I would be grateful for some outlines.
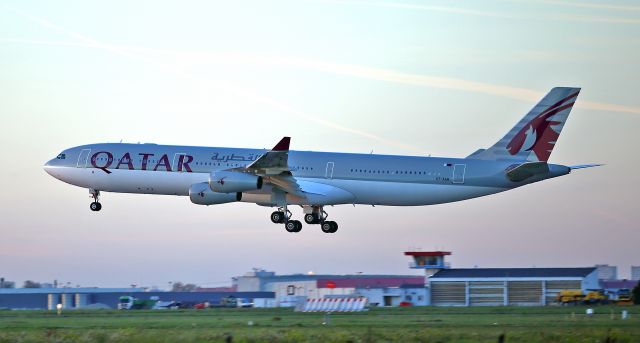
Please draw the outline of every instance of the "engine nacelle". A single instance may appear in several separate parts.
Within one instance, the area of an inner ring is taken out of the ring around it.
[[[191,185],[189,191],[189,196],[192,203],[202,205],[211,205],[227,203],[234,202],[241,200],[242,193],[221,193],[215,192],[211,190],[208,183],[204,182]]]
[[[243,192],[261,189],[262,187],[263,181],[262,177],[251,174],[239,172],[221,171],[215,171],[210,174],[209,182],[209,186],[212,191],[220,193],[230,193]]]

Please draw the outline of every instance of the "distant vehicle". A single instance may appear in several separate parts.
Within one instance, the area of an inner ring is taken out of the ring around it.
[[[193,304],[193,308],[199,310],[206,309],[210,307],[208,302],[203,302],[205,303],[198,303],[194,305]]]
[[[614,302],[619,305],[632,305],[633,303],[633,299],[632,294],[630,289],[622,288],[624,289],[618,289],[615,294],[615,297]]]
[[[609,297],[605,294],[603,290],[589,290],[586,294],[579,290],[564,290],[560,291],[556,298],[558,303],[565,305],[592,304],[607,304],[609,301]]]
[[[152,309],[156,310],[173,309],[177,309],[181,307],[181,303],[180,302],[172,301],[158,301],[153,305]]]
[[[210,307],[223,308],[243,308],[254,307],[254,303],[249,301],[248,299],[243,298],[239,298],[231,296],[221,298],[219,304],[210,304]]]
[[[324,233],[335,233],[338,229],[338,223],[329,220],[323,207],[344,204],[407,206],[431,205],[459,201],[494,194],[537,182],[569,174],[572,170],[597,166],[593,164],[569,166],[547,163],[579,93],[580,88],[558,87],[553,89],[536,105],[501,139],[487,149],[480,149],[465,158],[384,155],[298,151],[289,151],[290,137],[284,137],[271,150],[146,144],[99,143],[73,147],[63,151],[44,165],[45,171],[61,181],[88,189],[94,200],[90,205],[91,211],[99,211],[102,207],[99,198],[101,192],[137,193],[188,196],[193,204],[212,205],[242,201],[278,209],[270,215],[271,222],[283,224],[288,232],[300,232],[303,223],[292,219],[288,205],[301,205],[306,224],[318,224]]]
[[[120,296],[117,308],[120,310],[128,310],[151,309],[155,309],[159,310],[166,309],[176,309],[180,307],[180,303],[173,301],[160,301],[158,296],[153,296],[149,299],[145,300],[136,298],[131,296]]]
[[[158,299],[152,299],[146,300],[138,299],[132,296],[122,296],[119,298],[118,307],[117,305],[118,310],[122,310],[145,309],[150,309],[154,306]]]

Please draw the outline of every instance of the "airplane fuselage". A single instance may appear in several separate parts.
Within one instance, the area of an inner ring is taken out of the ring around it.
[[[291,175],[302,183],[331,186],[344,192],[318,200],[324,203],[314,203],[294,197],[287,198],[287,204],[312,205],[358,204],[405,206],[428,205],[463,200],[496,193],[548,178],[568,174],[569,168],[557,165],[550,165],[550,174],[528,179],[524,182],[514,182],[505,177],[505,172],[515,162],[450,158],[298,151],[290,150],[288,164]],[[209,182],[211,172],[246,167],[268,150],[143,144],[103,143],[69,148],[45,165],[46,171],[53,176],[70,184],[85,188],[109,192],[175,195],[186,196],[193,184]],[[245,192],[241,201],[273,206],[277,205],[272,199],[270,188]]]

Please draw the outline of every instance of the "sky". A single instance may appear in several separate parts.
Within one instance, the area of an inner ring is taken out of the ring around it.
[[[20,284],[26,280],[88,286],[166,286],[178,280],[208,287],[229,285],[231,278],[256,268],[286,273],[337,273],[422,274],[409,268],[404,250],[450,250],[453,267],[569,267],[615,264],[621,277],[629,277],[629,265],[640,265],[636,242],[640,241],[638,193],[640,106],[637,89],[640,72],[640,5],[633,1],[368,1],[65,1],[4,1],[0,1],[0,203],[0,276]],[[267,148],[288,134],[295,150],[463,157],[498,140],[553,86],[582,86],[582,91],[549,161],[561,164],[605,163],[602,167],[576,171],[570,175],[469,201],[423,207],[337,206],[326,209],[341,227],[336,234],[323,234],[317,226],[305,226],[300,234],[291,234],[268,220],[272,209],[243,203],[204,207],[191,204],[187,197],[103,193],[101,213],[90,212],[88,190],[61,183],[42,171],[42,165],[67,147],[100,142],[150,142],[162,144]]]

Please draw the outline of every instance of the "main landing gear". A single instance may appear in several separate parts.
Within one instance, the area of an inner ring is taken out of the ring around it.
[[[280,208],[276,211],[272,213],[270,218],[273,223],[280,224],[285,223],[285,229],[289,232],[300,232],[302,228],[302,223],[297,220],[291,220],[291,212],[287,210],[285,205],[285,208]]]
[[[101,210],[102,206],[99,201],[99,199],[100,191],[98,190],[91,189],[89,190],[91,197],[95,200],[90,204],[90,208],[92,211],[96,211],[96,212]]]
[[[308,224],[320,224],[321,230],[326,233],[335,233],[338,229],[338,224],[334,221],[327,221],[328,214],[323,210],[322,206],[304,207],[305,216],[304,214],[304,221]],[[291,213],[285,205],[272,213],[270,218],[273,223],[280,224],[285,223],[285,229],[289,232],[300,232],[302,228],[302,223],[297,220],[291,220]]]

